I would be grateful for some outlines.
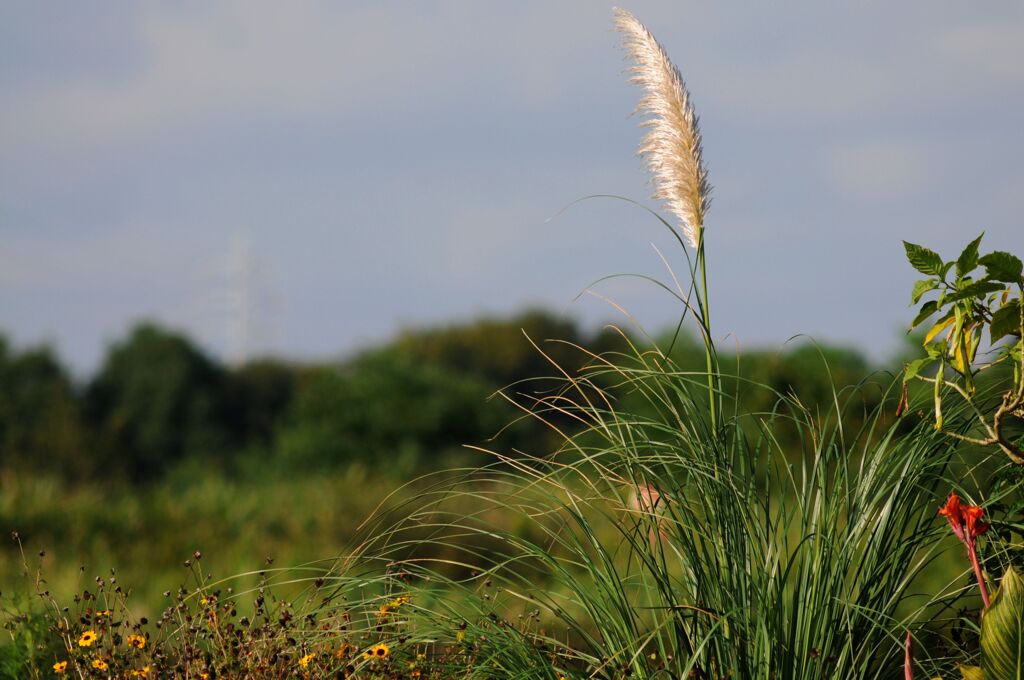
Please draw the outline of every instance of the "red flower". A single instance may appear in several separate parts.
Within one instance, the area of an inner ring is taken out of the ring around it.
[[[957,538],[962,541],[966,540],[962,527],[964,523],[964,514],[957,494],[951,493],[948,498],[945,505],[939,509],[938,514],[945,516]]]
[[[989,530],[989,524],[980,520],[984,513],[983,507],[971,505],[961,505],[959,497],[955,493],[951,493],[944,506],[939,509],[938,514],[945,516],[957,538],[965,545],[980,588],[982,599],[986,609],[989,605],[990,601],[983,572],[976,553],[976,538]]]
[[[980,521],[984,511],[980,506],[964,506],[962,509],[962,514],[965,520],[967,529],[967,535],[972,538],[986,533],[990,525],[987,523]]]

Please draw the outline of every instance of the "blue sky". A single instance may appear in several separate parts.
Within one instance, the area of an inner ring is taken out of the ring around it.
[[[143,317],[186,330],[217,354],[273,352],[300,359],[336,356],[409,326],[509,312],[537,303],[596,323],[623,320],[608,297],[649,328],[663,327],[679,314],[669,297],[639,280],[618,279],[573,302],[592,281],[617,272],[668,277],[655,247],[683,272],[683,257],[646,213],[619,201],[589,200],[549,220],[571,201],[592,194],[614,193],[656,206],[635,148],[642,134],[630,114],[639,93],[628,84],[608,5],[591,2],[16,3],[0,2],[0,328],[17,343],[51,342],[79,374],[95,369],[106,346]],[[951,254],[984,229],[987,247],[1024,252],[1024,114],[1024,5],[1009,2],[972,5],[948,1],[891,3],[625,3],[664,44],[689,83],[701,119],[714,196],[707,229],[715,334],[731,344],[780,346],[795,333],[854,344],[881,358],[899,345],[915,273],[904,263],[900,239],[921,242]]]

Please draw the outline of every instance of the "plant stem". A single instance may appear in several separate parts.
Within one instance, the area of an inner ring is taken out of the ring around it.
[[[904,674],[905,680],[913,680],[912,657],[912,639],[911,632],[908,630],[906,634],[904,647],[905,651]]]
[[[712,430],[717,431],[717,419],[718,413],[716,387],[716,363],[714,357],[714,348],[711,334],[706,267],[706,258],[703,234],[701,232],[698,253],[698,263],[701,279],[701,305],[702,319],[705,331],[705,348],[710,415]]]
[[[981,567],[976,554],[975,544],[972,539],[967,545],[969,557],[978,582],[984,607],[987,610],[990,601],[986,583]]]

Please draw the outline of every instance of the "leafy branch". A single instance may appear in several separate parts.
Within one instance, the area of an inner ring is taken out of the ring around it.
[[[957,439],[982,446],[997,445],[1014,463],[1024,464],[1022,441],[1012,442],[1005,429],[1008,418],[1024,418],[1024,279],[1024,264],[1015,255],[1000,251],[978,255],[983,234],[970,243],[956,259],[946,263],[938,253],[919,245],[904,242],[907,257],[912,266],[927,277],[916,282],[912,292],[912,305],[921,305],[910,327],[911,331],[928,321],[923,343],[926,356],[905,365],[904,386],[914,379],[933,385],[935,429]],[[1005,392],[998,407],[989,414],[977,401],[977,378],[983,372],[1001,363],[1010,363],[1013,369],[1012,388]],[[967,402],[982,428],[983,436],[974,437],[944,429],[943,400],[946,386]],[[987,328],[990,348],[979,361],[979,351]]]

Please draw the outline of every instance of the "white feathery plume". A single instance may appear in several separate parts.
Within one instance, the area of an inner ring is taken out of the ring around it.
[[[623,36],[622,45],[636,65],[628,70],[632,75],[631,82],[641,86],[645,92],[635,111],[650,115],[641,125],[650,128],[638,149],[652,175],[655,187],[654,198],[663,200],[667,209],[679,218],[684,235],[694,249],[698,249],[703,236],[704,216],[710,204],[710,187],[702,157],[701,137],[695,112],[683,79],[663,48],[641,22],[628,11],[615,7],[615,27]]]

